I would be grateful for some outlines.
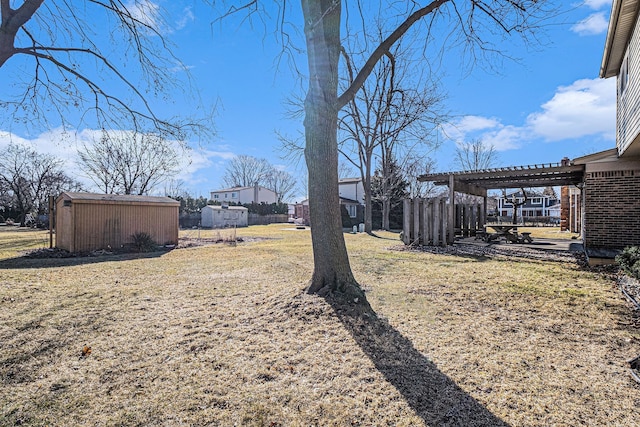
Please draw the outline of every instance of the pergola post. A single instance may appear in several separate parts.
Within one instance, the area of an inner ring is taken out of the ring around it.
[[[455,222],[455,188],[454,175],[450,173],[449,178],[449,196],[448,219],[448,225],[447,244],[451,244],[454,242]]]
[[[482,217],[480,221],[482,227],[484,232],[484,227],[486,226],[487,218],[488,198],[488,194],[487,196],[486,192],[483,198]]]

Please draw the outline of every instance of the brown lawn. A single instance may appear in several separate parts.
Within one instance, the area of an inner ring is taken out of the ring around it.
[[[397,234],[381,233],[382,238],[346,234],[352,266],[378,317],[362,319],[332,301],[301,293],[312,270],[309,232],[285,224],[238,229],[241,244],[210,243],[230,232],[188,230],[183,236],[204,244],[165,252],[64,259],[20,259],[21,250],[46,245],[46,232],[0,230],[0,425],[281,426],[506,426],[639,426],[640,386],[631,378],[626,361],[640,353],[640,335],[637,319],[610,275],[582,269],[575,263],[520,259],[445,255],[398,250]]]

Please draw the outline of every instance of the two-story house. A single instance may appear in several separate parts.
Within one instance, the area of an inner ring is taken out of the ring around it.
[[[363,219],[364,211],[363,212],[364,200],[364,187],[361,178],[345,178],[338,181],[339,189],[340,203],[345,206],[349,215],[353,219]]]
[[[271,204],[277,202],[277,194],[273,191],[267,188],[257,185],[250,187],[234,187],[225,189],[217,190],[211,192],[211,200],[222,203],[234,203],[238,204],[261,203]]]
[[[360,178],[348,178],[339,180],[339,190],[340,204],[344,205],[353,223],[363,221],[364,215],[364,187]],[[295,205],[295,218],[299,219],[309,226],[310,221],[309,216],[309,204],[307,199]]]
[[[601,249],[605,252],[611,249],[621,249],[627,246],[640,245],[640,152],[640,61],[640,22],[638,18],[640,7],[638,0],[613,0],[609,24],[600,71],[600,78],[617,78],[616,137],[616,148],[574,160],[575,164],[585,163],[583,191],[585,243],[588,252],[594,253]]]
[[[498,211],[500,217],[512,217],[514,209],[514,201],[517,209],[517,217],[522,220],[533,219],[540,219],[544,218],[550,220],[553,218],[559,220],[560,216],[560,212],[559,208],[560,202],[557,198],[539,192],[527,191],[526,196],[526,202],[521,190],[498,198]]]

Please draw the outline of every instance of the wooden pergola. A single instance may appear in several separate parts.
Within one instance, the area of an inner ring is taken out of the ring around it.
[[[449,239],[453,240],[455,217],[455,192],[484,197],[483,208],[483,218],[486,218],[487,206],[487,194],[488,190],[496,189],[577,185],[583,183],[585,164],[575,165],[565,157],[562,162],[538,165],[504,167],[475,171],[463,171],[425,174],[418,177],[418,181],[425,182],[432,182],[436,185],[446,185],[449,189],[449,200],[447,216],[448,232]]]

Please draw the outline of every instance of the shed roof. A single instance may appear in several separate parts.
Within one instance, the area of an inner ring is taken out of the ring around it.
[[[208,209],[217,210],[233,210],[244,211],[248,211],[248,208],[247,208],[243,206],[228,206],[212,205],[208,205],[203,208],[203,209],[210,208]]]
[[[606,78],[613,77],[619,73],[624,57],[625,52],[633,31],[638,16],[639,4],[640,0],[613,0],[608,29],[600,72],[600,78]]]
[[[76,203],[87,203],[122,204],[153,205],[169,205],[180,206],[180,202],[168,197],[162,197],[138,195],[119,195],[94,193],[76,192],[63,192],[59,197],[60,198],[64,197],[71,200]]]
[[[358,183],[362,181],[362,179],[360,178],[341,178],[343,179],[339,179],[339,184],[343,184]]]

